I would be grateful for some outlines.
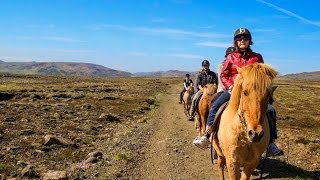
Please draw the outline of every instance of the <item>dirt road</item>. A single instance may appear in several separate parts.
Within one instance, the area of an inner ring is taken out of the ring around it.
[[[217,164],[212,165],[211,162],[210,149],[202,150],[192,145],[192,141],[197,135],[193,121],[188,121],[186,116],[183,112],[183,105],[178,104],[179,96],[177,93],[180,89],[180,85],[173,85],[166,95],[162,99],[160,107],[156,111],[151,118],[153,122],[152,128],[149,129],[151,137],[148,139],[144,149],[144,156],[136,165],[130,175],[130,179],[150,179],[154,180],[171,179],[188,179],[192,180],[195,179],[214,180],[219,179],[217,172]],[[265,178],[271,178],[275,180],[293,179],[297,178],[308,179],[318,179],[317,171],[311,171],[309,172],[301,169],[296,166],[286,163],[285,158],[287,156],[281,156],[274,159],[268,159],[263,176]],[[256,170],[250,179],[259,179],[260,171]],[[305,172],[305,176],[298,176],[298,172]],[[228,180],[227,172],[225,169],[225,174]],[[284,141],[280,137],[280,142]]]
[[[205,180],[214,179],[219,179],[215,173],[217,169],[211,163],[209,150],[202,150],[192,145],[193,138],[197,135],[193,121],[188,121],[186,116],[183,112],[183,105],[178,104],[178,96],[177,92],[179,92],[178,86],[174,86],[164,98],[160,107],[154,118],[158,121],[155,124],[154,132],[146,147],[145,161],[141,163],[138,168],[137,178],[140,179],[207,179]]]

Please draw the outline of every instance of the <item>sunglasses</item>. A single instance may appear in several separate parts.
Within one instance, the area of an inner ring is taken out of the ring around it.
[[[247,37],[239,37],[234,40],[239,41],[244,40],[245,41],[249,41],[249,38]]]

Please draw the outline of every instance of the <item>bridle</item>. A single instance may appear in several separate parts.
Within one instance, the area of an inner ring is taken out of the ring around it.
[[[247,124],[246,121],[244,117],[243,105],[243,101],[242,94],[241,95],[240,103],[239,107],[240,105],[238,113],[240,122],[243,127],[245,130],[246,132],[247,128]]]

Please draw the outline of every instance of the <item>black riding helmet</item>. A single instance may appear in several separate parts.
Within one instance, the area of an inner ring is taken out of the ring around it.
[[[226,50],[225,57],[229,56],[227,55],[235,51],[235,48],[233,47],[228,47]]]
[[[249,44],[252,45],[252,37],[250,31],[246,28],[240,28],[236,30],[234,34],[234,40],[235,40],[240,37],[243,36],[248,37],[249,39]]]
[[[210,66],[210,62],[207,60],[203,60],[202,62],[202,66],[206,66],[206,65]]]
[[[190,76],[188,72],[185,76],[188,77]]]

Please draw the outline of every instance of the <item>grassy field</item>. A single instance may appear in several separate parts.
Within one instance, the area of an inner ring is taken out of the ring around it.
[[[66,171],[69,177],[83,179],[94,178],[103,179],[107,177],[115,178],[125,172],[130,167],[135,166],[140,159],[137,154],[144,145],[146,139],[150,136],[149,132],[152,124],[148,123],[150,115],[161,103],[161,97],[166,95],[168,88],[174,84],[181,83],[181,78],[99,78],[56,76],[0,76],[0,179],[11,177],[19,177],[38,178],[50,170],[61,171]],[[275,105],[278,115],[279,138],[276,143],[286,152],[283,157],[270,160],[274,167],[273,172],[274,176],[284,176],[309,179],[313,177],[319,176],[320,158],[320,85],[319,81],[306,81],[283,79],[277,79],[276,82],[279,86],[275,93]],[[94,166],[86,162],[88,154],[97,151],[102,152],[103,156],[98,159]],[[49,135],[64,138],[67,143],[54,143],[49,146],[44,138]],[[26,164],[33,165],[26,173]]]

